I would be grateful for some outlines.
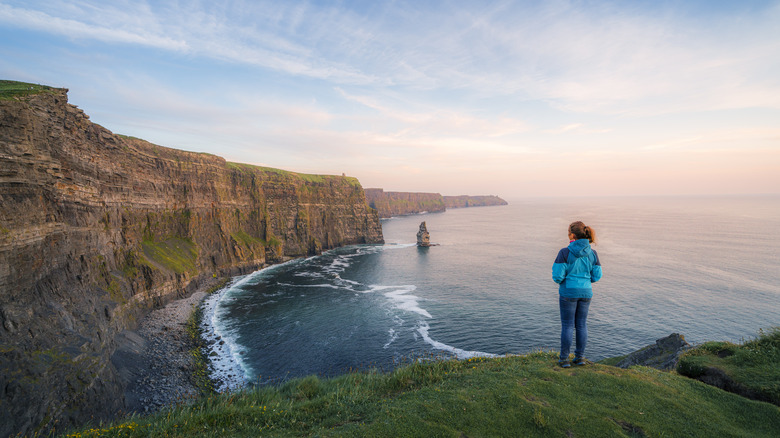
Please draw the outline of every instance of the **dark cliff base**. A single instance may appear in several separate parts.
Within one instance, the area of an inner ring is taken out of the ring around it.
[[[56,430],[110,416],[127,408],[123,395],[125,383],[111,362],[120,332],[137,327],[140,318],[176,298],[186,297],[217,277],[236,275],[288,257],[305,256],[343,245],[383,242],[377,211],[368,207],[362,187],[356,179],[338,176],[306,175],[224,161],[220,157],[165,148],[138,139],[119,136],[89,121],[88,116],[67,102],[66,90],[27,86],[22,93],[0,94],[0,377],[0,436]]]
[[[188,323],[195,310],[207,295],[202,289],[187,297],[174,301],[144,317],[136,331],[125,330],[117,336],[117,348],[111,359],[119,374],[125,389],[125,413],[151,413],[167,406],[189,402],[201,395],[201,389],[198,385],[197,365],[193,359],[193,349],[197,347],[189,331]]]

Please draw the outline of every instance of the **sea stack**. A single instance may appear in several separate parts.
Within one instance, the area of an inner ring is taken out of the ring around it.
[[[426,226],[426,222],[424,220],[420,225],[419,230],[417,234],[417,246],[422,247],[427,247],[431,246],[430,241],[430,236]]]

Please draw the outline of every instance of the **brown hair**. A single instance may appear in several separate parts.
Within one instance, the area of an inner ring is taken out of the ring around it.
[[[596,236],[595,232],[591,227],[587,226],[581,221],[577,221],[569,224],[569,233],[573,234],[577,239],[588,239],[590,243],[596,242]]]

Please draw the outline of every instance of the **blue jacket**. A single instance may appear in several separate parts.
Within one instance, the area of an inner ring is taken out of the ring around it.
[[[592,284],[602,278],[602,268],[596,251],[591,249],[588,239],[579,239],[570,243],[568,247],[560,250],[552,267],[552,279],[559,284],[559,296],[570,298],[592,298]]]

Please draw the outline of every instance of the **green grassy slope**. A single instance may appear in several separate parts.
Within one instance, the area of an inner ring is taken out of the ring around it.
[[[21,97],[30,95],[55,91],[57,89],[47,86],[16,81],[6,80],[0,80],[0,100],[8,100],[17,97]]]
[[[753,401],[675,374],[642,367],[625,370],[603,365],[593,365],[565,370],[557,367],[555,353],[535,353],[530,355],[460,361],[439,361],[410,364],[389,373],[352,373],[326,380],[312,376],[290,382],[280,387],[266,387],[246,392],[203,398],[188,406],[174,408],[151,417],[132,417],[111,425],[70,433],[70,437],[115,436],[355,436],[506,436],[593,437],[610,436],[771,437],[780,429],[780,408],[768,403]]]
[[[731,391],[754,399],[766,401],[780,405],[780,326],[765,332],[761,331],[757,338],[738,345],[727,342],[707,342],[685,353],[680,359],[677,370],[680,374],[705,381]]]

